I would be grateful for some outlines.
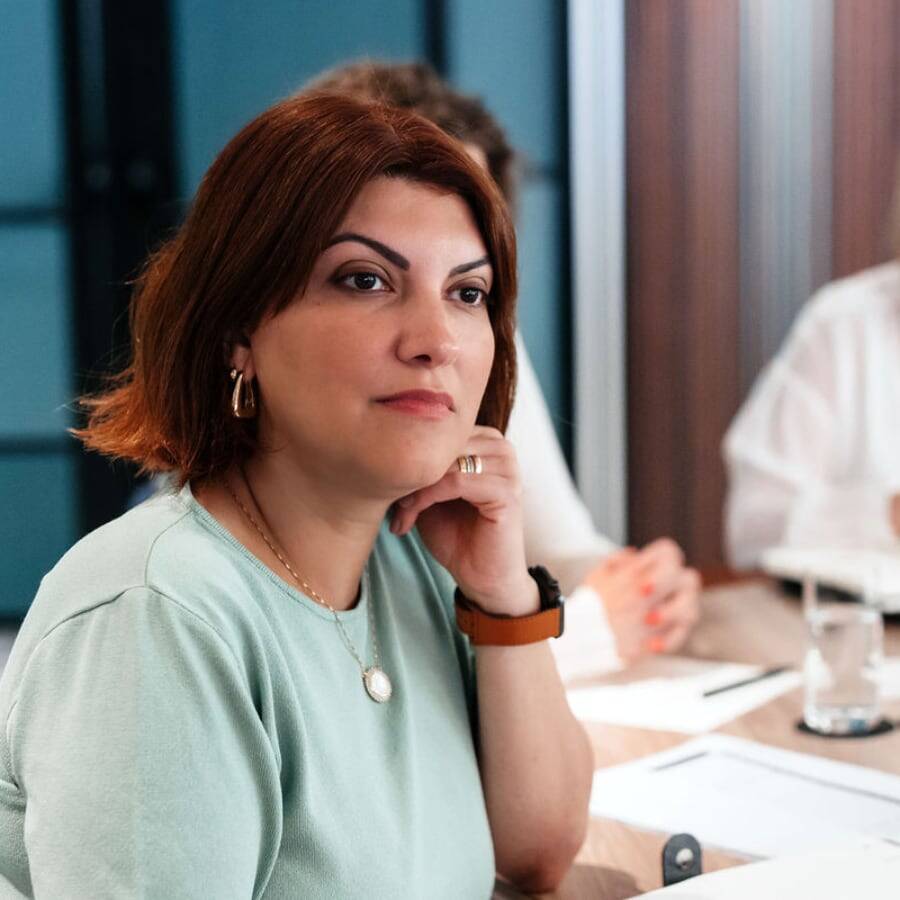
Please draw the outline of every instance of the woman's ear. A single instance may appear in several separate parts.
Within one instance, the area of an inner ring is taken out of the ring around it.
[[[245,382],[252,381],[255,377],[255,368],[253,364],[253,355],[251,346],[248,338],[244,334],[242,336],[230,342],[229,365],[238,371],[243,373]]]

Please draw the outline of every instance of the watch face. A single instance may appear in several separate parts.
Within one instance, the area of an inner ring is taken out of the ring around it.
[[[529,568],[529,572],[538,585],[539,589],[542,610],[552,609],[561,606],[563,602],[563,597],[560,590],[558,581],[553,577],[545,567],[538,565]]]

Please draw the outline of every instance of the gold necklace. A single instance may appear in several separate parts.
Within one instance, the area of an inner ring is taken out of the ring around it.
[[[373,654],[373,662],[371,666],[366,666],[344,626],[336,609],[322,596],[318,593],[297,573],[289,562],[277,548],[259,523],[238,497],[230,482],[226,478],[225,485],[232,498],[245,517],[260,535],[265,543],[282,564],[305,593],[332,613],[336,625],[345,645],[359,666],[366,692],[374,702],[386,703],[392,695],[392,684],[388,676],[380,666],[378,645],[373,606],[373,596],[369,579],[367,565],[364,569],[363,575],[367,596],[368,627],[372,636]],[[253,502],[268,531],[272,531],[242,469],[242,479]]]

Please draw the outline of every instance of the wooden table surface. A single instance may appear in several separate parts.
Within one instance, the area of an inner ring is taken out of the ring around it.
[[[763,579],[711,588],[702,594],[703,618],[681,655],[701,660],[720,660],[767,665],[800,664],[806,643],[799,599],[782,595],[773,582]],[[587,838],[575,865],[553,897],[563,900],[618,900],[661,887],[661,850],[669,835],[647,832],[608,819],[591,819]],[[885,735],[863,739],[826,739],[797,732],[795,725],[801,714],[802,690],[798,687],[716,730],[778,747],[867,766],[900,775],[900,728]],[[624,762],[678,745],[694,736],[618,726],[587,724],[598,767]],[[602,682],[618,681],[682,671],[689,662],[659,658]],[[703,871],[707,872],[743,863],[742,858],[703,848]],[[892,622],[885,627],[885,654],[900,655],[900,624]],[[885,714],[894,719],[900,717],[900,702],[885,706]]]

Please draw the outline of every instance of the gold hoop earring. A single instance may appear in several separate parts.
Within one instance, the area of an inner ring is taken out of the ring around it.
[[[234,384],[231,401],[232,414],[235,418],[244,419],[254,418],[257,414],[256,400],[253,385],[251,381],[244,382],[243,372],[233,368],[230,372],[230,377]]]

